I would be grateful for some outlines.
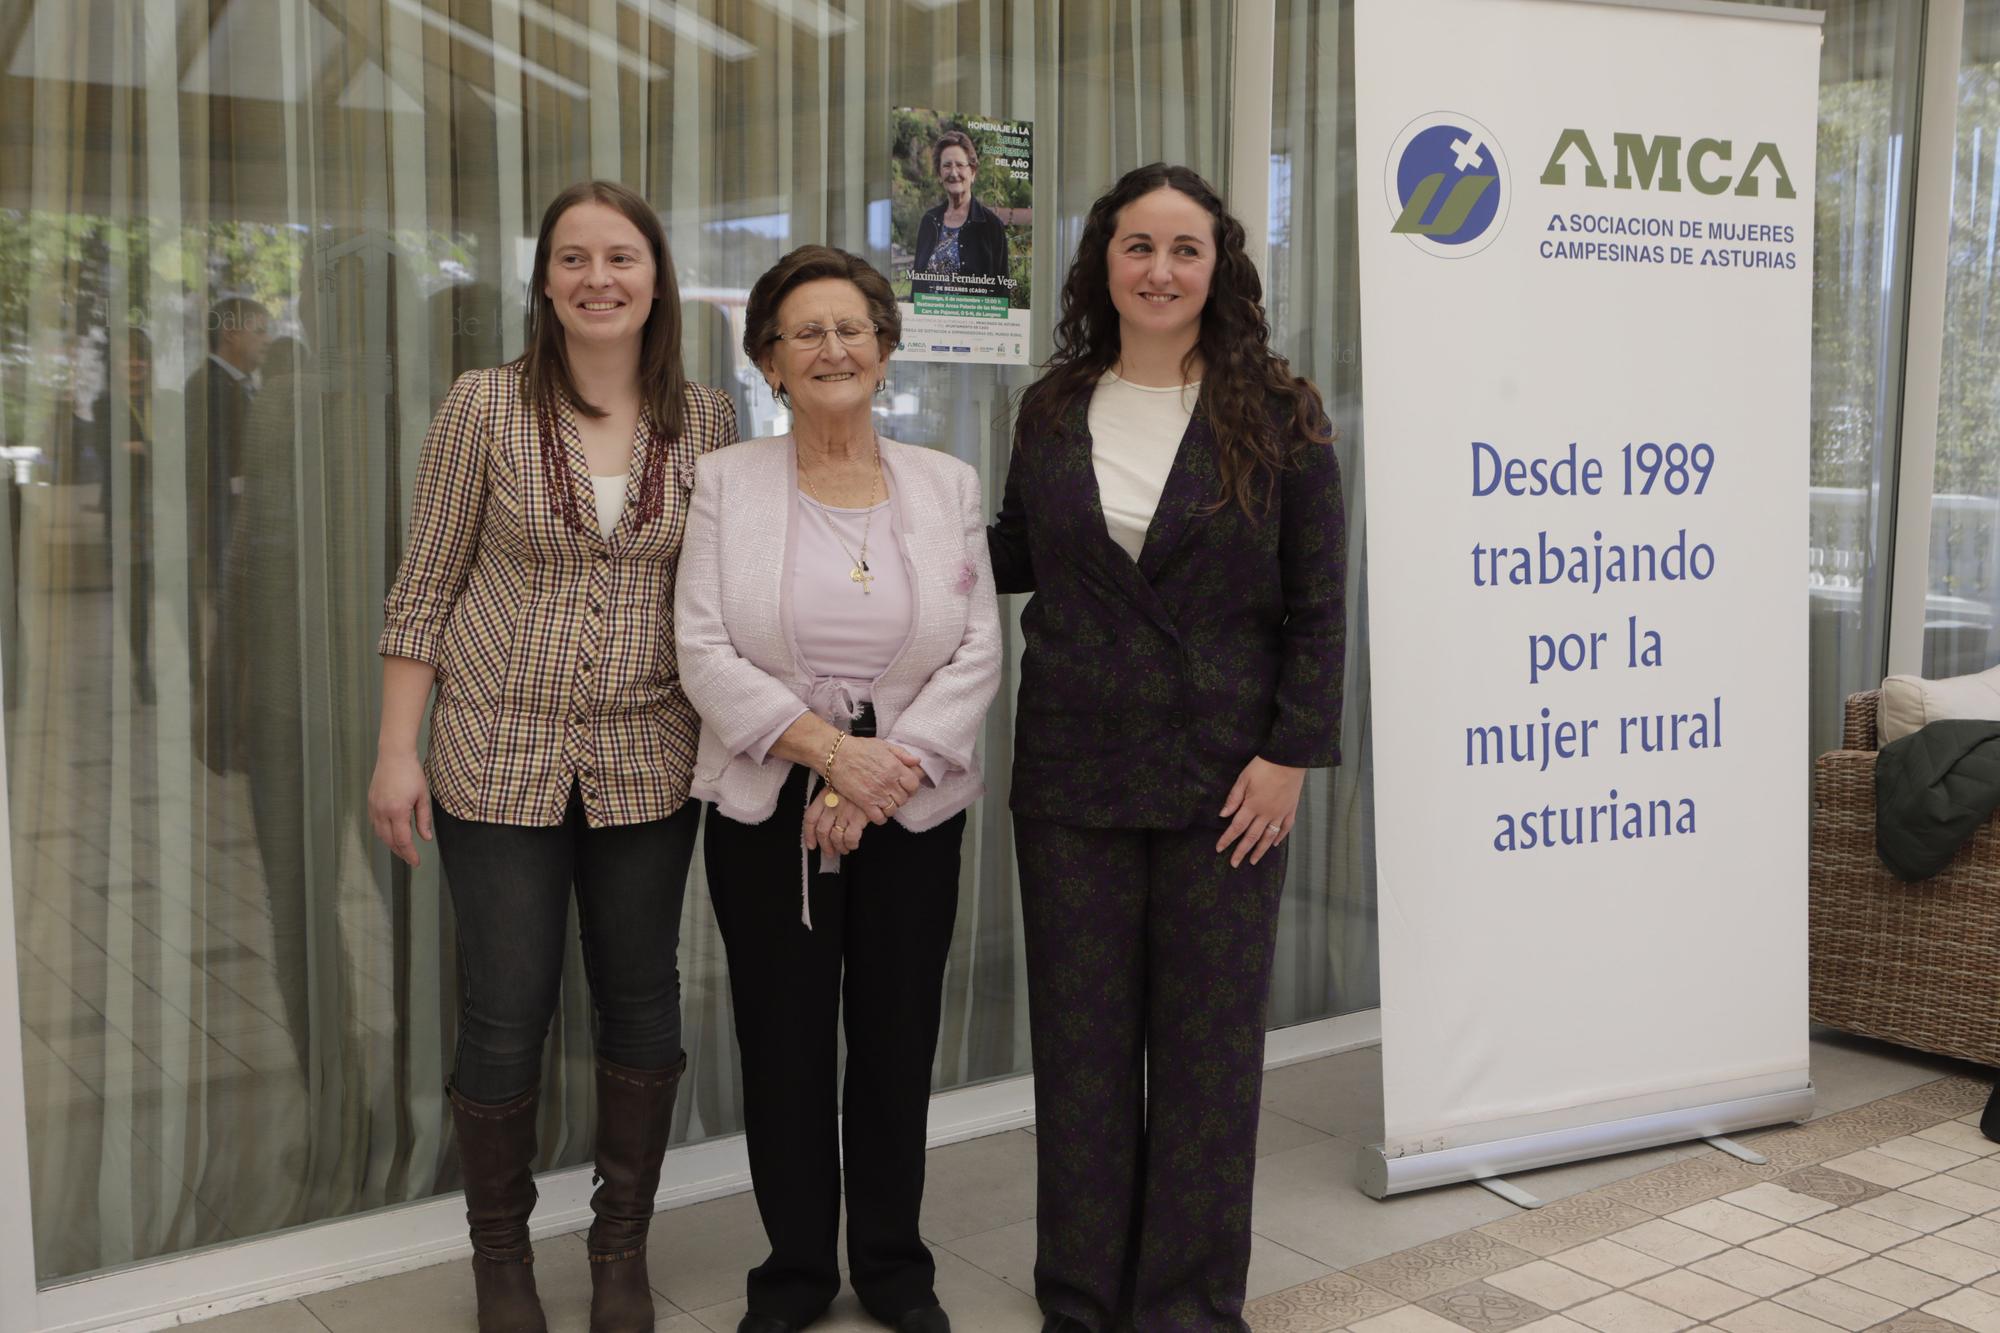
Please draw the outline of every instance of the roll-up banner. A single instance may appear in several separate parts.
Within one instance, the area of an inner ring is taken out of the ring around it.
[[[1808,433],[1819,14],[1699,0],[1355,0],[1357,144],[1386,1141],[1361,1155],[1361,1186],[1378,1195],[1805,1117],[1810,1111],[1806,978]]]

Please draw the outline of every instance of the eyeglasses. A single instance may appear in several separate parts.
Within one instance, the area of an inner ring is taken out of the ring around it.
[[[803,350],[821,349],[829,335],[836,336],[845,347],[856,347],[875,336],[879,326],[872,321],[843,321],[830,328],[814,324],[807,324],[789,333],[775,333],[772,341],[790,342]]]

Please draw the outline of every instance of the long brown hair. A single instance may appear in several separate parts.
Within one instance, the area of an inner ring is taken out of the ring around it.
[[[1203,177],[1183,166],[1156,163],[1131,170],[1091,206],[1062,290],[1054,352],[1039,379],[1024,394],[1020,415],[1023,429],[1049,429],[1119,361],[1121,324],[1109,290],[1108,250],[1122,209],[1160,188],[1172,188],[1204,207],[1212,216],[1218,258],[1195,344],[1182,368],[1191,371],[1197,355],[1204,366],[1196,411],[1207,415],[1216,443],[1222,492],[1213,508],[1233,503],[1254,520],[1268,506],[1282,471],[1293,465],[1299,449],[1330,444],[1333,437],[1319,393],[1309,381],[1293,374],[1286,360],[1271,349],[1259,276],[1245,249],[1244,230]]]
[[[629,220],[647,241],[657,271],[656,299],[643,327],[639,369],[641,402],[651,415],[655,432],[664,439],[677,439],[684,427],[683,395],[686,381],[683,364],[680,300],[671,254],[657,213],[639,193],[615,181],[590,180],[574,184],[557,195],[544,212],[535,251],[526,317],[526,348],[518,363],[525,381],[524,398],[538,412],[553,412],[559,402],[566,402],[575,410],[589,417],[604,417],[604,410],[584,399],[576,388],[568,360],[564,330],[546,293],[553,232],[562,215],[579,204],[596,203],[612,208]]]

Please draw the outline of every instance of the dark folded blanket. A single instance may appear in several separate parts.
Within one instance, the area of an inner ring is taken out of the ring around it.
[[[2000,804],[2000,720],[1965,720],[1936,721],[1878,751],[1875,768],[1877,816],[1876,837],[1878,854],[1891,871],[1904,880],[1916,881],[1937,874]]]

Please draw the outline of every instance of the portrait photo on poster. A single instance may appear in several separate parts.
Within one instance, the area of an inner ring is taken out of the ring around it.
[[[893,111],[891,150],[891,277],[905,326],[897,356],[909,360],[1021,365],[1027,363],[1032,262],[1032,123],[964,112],[899,107]]]

